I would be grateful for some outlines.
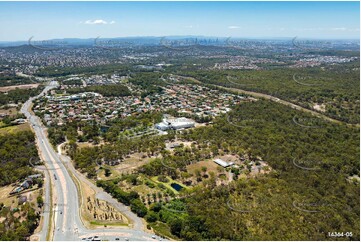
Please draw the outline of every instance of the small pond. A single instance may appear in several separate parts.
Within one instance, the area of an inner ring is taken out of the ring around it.
[[[180,191],[180,190],[184,189],[184,187],[176,183],[171,183],[171,187],[175,189],[176,191]]]

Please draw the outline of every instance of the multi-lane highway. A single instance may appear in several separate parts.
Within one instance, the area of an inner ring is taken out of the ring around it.
[[[113,240],[118,237],[121,240],[153,240],[154,236],[151,234],[143,231],[143,224],[141,219],[132,214],[129,209],[125,209],[126,215],[131,217],[134,224],[133,228],[105,229],[96,229],[92,230],[85,228],[80,217],[79,201],[80,201],[77,188],[69,172],[79,179],[85,179],[76,172],[69,159],[65,159],[61,160],[61,156],[54,150],[47,137],[46,133],[46,129],[43,125],[40,119],[29,110],[33,100],[44,95],[50,90],[58,86],[57,82],[53,81],[36,97],[30,98],[22,107],[21,112],[24,113],[28,121],[34,130],[40,155],[44,161],[49,178],[45,187],[46,189],[45,203],[53,206],[46,206],[44,213],[43,226],[38,235],[40,240],[46,240],[49,226],[53,225],[48,237],[56,241],[61,240],[63,241],[76,240],[93,236],[99,236],[100,239]],[[123,204],[115,204],[115,207],[125,208]],[[50,185],[52,189],[52,197],[50,197]],[[112,203],[117,203],[114,199]],[[49,215],[52,210],[52,216]]]

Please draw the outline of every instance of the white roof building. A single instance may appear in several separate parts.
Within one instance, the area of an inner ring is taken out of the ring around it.
[[[160,130],[164,130],[173,129],[177,130],[181,129],[190,128],[195,126],[195,122],[194,121],[190,119],[184,118],[168,119],[164,118],[162,122],[155,125],[156,128]]]
[[[163,121],[162,122],[155,125],[156,128],[160,130],[164,131],[169,129],[169,125]]]
[[[224,161],[221,159],[215,159],[214,162],[223,167],[227,167],[233,165],[234,163],[233,162],[227,163],[229,162]]]

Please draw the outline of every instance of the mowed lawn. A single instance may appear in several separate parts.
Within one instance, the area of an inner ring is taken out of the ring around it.
[[[187,166],[187,171],[192,174],[194,174],[196,170],[202,171],[202,167],[206,167],[207,168],[207,172],[213,172],[216,174],[220,172],[216,169],[220,166],[213,161],[214,160],[209,159],[208,160],[204,160]]]

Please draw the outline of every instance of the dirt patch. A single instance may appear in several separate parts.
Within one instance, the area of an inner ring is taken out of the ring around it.
[[[2,114],[9,115],[10,117],[14,116],[18,114],[18,112],[16,108],[10,108],[6,109],[0,109],[0,114]]]
[[[39,84],[30,84],[18,85],[10,86],[0,87],[0,92],[7,92],[11,90],[14,90],[18,88],[19,89],[32,89],[36,88],[41,84],[37,83]]]
[[[9,193],[14,189],[14,186],[10,185],[8,185],[0,188],[0,203],[4,203],[5,206],[11,206],[13,203],[13,201],[17,201],[16,197],[9,197]]]
[[[96,198],[96,199],[89,197],[87,199],[86,206],[88,213],[90,213],[92,217],[95,222],[106,222],[111,224],[113,222],[118,224],[127,225],[129,222],[127,218],[113,207],[113,206],[106,201],[101,200]],[[92,223],[93,225],[97,223]]]
[[[316,104],[313,106],[313,110],[314,109],[321,112],[325,112],[326,111],[326,107],[325,104]]]

